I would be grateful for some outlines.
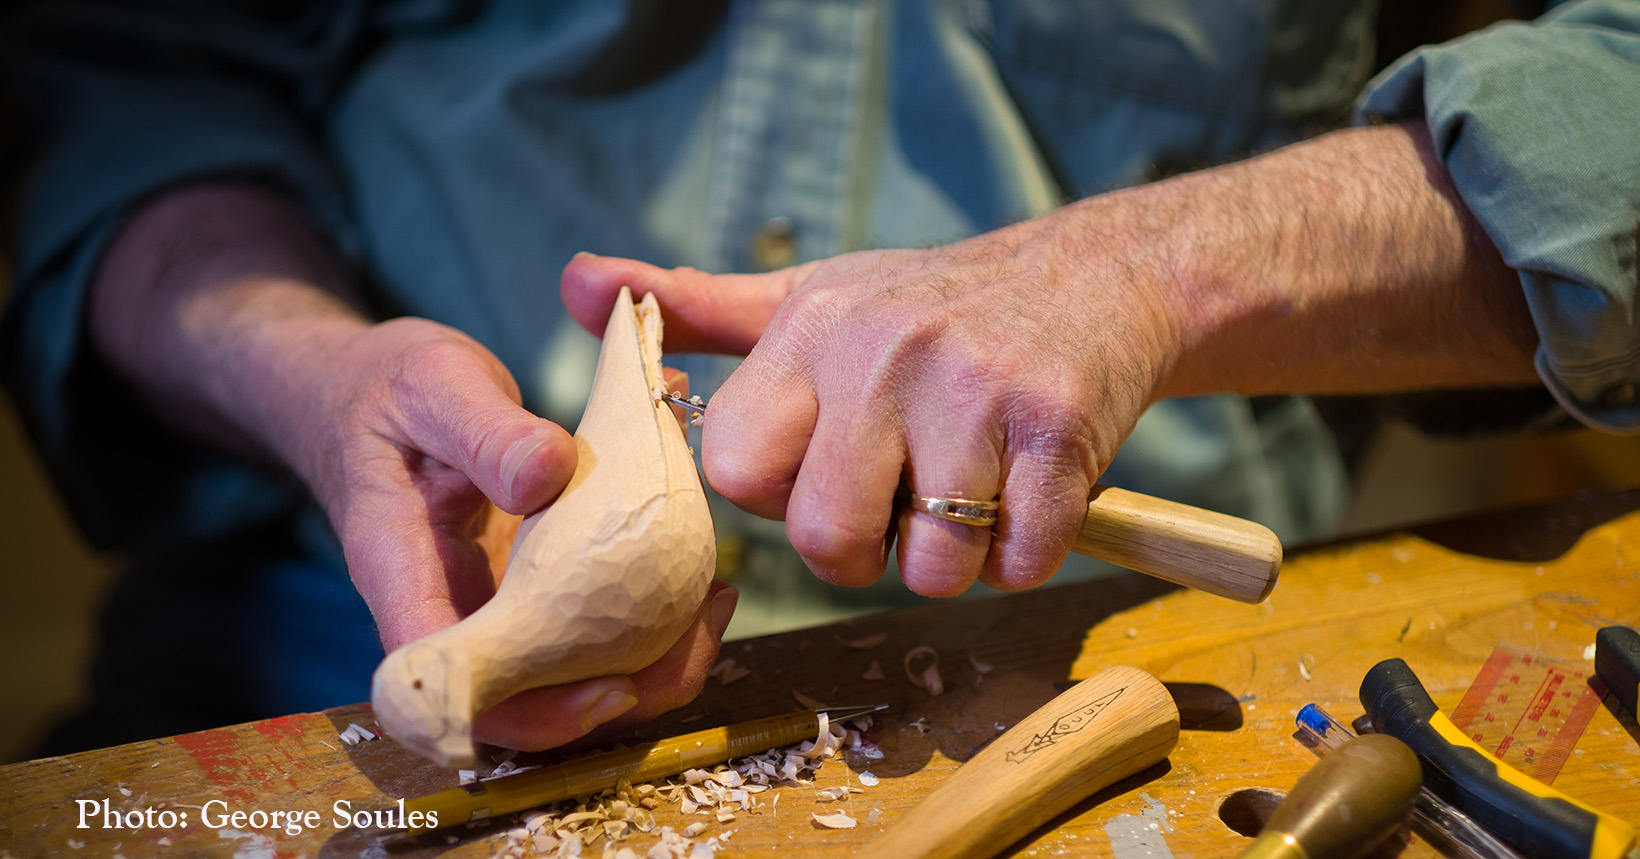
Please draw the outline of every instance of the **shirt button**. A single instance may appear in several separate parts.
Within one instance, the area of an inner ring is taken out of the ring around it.
[[[1601,393],[1601,403],[1604,407],[1614,409],[1628,408],[1634,405],[1636,401],[1636,386],[1632,383],[1620,383],[1609,388]]]
[[[781,268],[791,265],[796,259],[795,232],[789,217],[775,217],[768,220],[752,239],[750,249],[750,258],[754,265],[765,271]]]

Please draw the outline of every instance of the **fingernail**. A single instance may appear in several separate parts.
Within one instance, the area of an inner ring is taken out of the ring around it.
[[[539,437],[529,437],[515,442],[504,455],[502,463],[502,475],[505,489],[509,501],[517,501],[517,494],[515,484],[523,465],[535,451],[546,443],[546,439]]]
[[[712,624],[717,637],[721,641],[729,624],[738,601],[738,590],[733,587],[726,587],[713,597],[710,608]]]
[[[576,253],[573,258],[577,259],[584,258],[591,258],[597,255],[583,250]]]
[[[583,715],[581,722],[583,730],[590,731],[599,726],[605,724],[630,710],[638,703],[638,699],[630,693],[619,690],[613,690],[601,695]]]

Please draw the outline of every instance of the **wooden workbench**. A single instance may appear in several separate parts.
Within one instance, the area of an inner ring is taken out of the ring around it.
[[[794,691],[834,704],[892,703],[872,737],[885,754],[880,760],[836,759],[821,768],[815,786],[786,786],[779,805],[708,829],[707,835],[732,831],[719,856],[848,856],[989,741],[1076,679],[1112,664],[1136,664],[1167,682],[1181,702],[1186,730],[1168,761],[1097,794],[1014,848],[1016,856],[1232,856],[1249,841],[1244,831],[1316,758],[1292,738],[1294,713],[1314,701],[1346,721],[1362,712],[1355,695],[1364,672],[1381,658],[1402,657],[1414,668],[1442,709],[1453,709],[1495,646],[1504,641],[1583,664],[1597,627],[1640,622],[1640,491],[1596,496],[1291,552],[1279,586],[1264,605],[1247,606],[1136,576],[982,600],[960,601],[730,644],[723,651],[753,673],[727,685],[712,679],[700,700],[645,732],[652,737],[797,709]],[[378,846],[354,830],[333,828],[334,801],[362,810],[456,784],[456,777],[381,739],[348,747],[336,735],[352,722],[374,727],[367,705],[359,705],[0,767],[0,856],[193,854],[275,856],[481,856],[495,851],[503,824]],[[1613,716],[1610,696],[1588,724],[1555,785],[1596,806],[1640,823],[1640,734],[1631,718]],[[195,810],[214,799],[233,809],[317,810],[324,823],[299,835],[199,825],[169,830],[76,829],[80,799],[109,800],[113,809]],[[907,682],[900,658],[918,644],[940,652],[947,691],[937,698]],[[816,804],[815,787],[854,785],[868,767],[881,781],[842,803]],[[861,822],[854,830],[822,830],[809,815],[843,808]],[[694,819],[663,805],[659,822],[680,827]],[[1434,855],[1415,839],[1400,849],[1407,856]],[[887,640],[866,650],[846,646],[879,633]],[[872,659],[881,663],[886,679],[862,679]],[[981,675],[969,657],[995,668]]]

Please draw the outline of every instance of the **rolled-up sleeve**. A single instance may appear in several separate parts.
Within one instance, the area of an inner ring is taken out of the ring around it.
[[[258,472],[179,442],[147,417],[87,346],[83,321],[88,288],[101,253],[125,214],[146,197],[178,182],[210,176],[258,176],[283,187],[305,203],[317,226],[342,247],[349,244],[340,191],[311,127],[329,78],[357,27],[357,3],[288,3],[277,20],[236,12],[232,4],[162,3],[156,12],[139,3],[57,2],[14,15],[0,31],[0,60],[10,97],[10,113],[1,124],[21,138],[23,157],[12,168],[9,248],[15,267],[13,288],[0,334],[0,369],[69,506],[94,542],[107,546],[142,540],[192,540],[234,532],[250,521],[285,514],[298,496],[292,483],[280,475]]]
[[[1450,43],[1424,48],[1400,60],[1371,83],[1356,107],[1361,122],[1426,118],[1440,157],[1461,196],[1521,280],[1540,339],[1536,362],[1544,384],[1568,412],[1590,426],[1621,432],[1640,432],[1640,320],[1637,316],[1637,245],[1640,241],[1640,1],[1590,0],[1564,4],[1535,22],[1502,24]]]

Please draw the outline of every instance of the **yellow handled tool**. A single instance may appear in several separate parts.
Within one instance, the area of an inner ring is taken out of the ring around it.
[[[635,783],[661,778],[817,737],[820,715],[825,712],[831,721],[840,722],[887,708],[883,706],[803,711],[697,732],[616,751],[594,755],[406,800],[403,807],[406,816],[420,811],[422,820],[435,821],[425,828],[436,829],[477,821],[584,795],[596,794],[624,780]]]
[[[1521,773],[1476,744],[1437,707],[1408,665],[1401,659],[1387,659],[1368,670],[1359,693],[1375,731],[1399,738],[1420,757],[1427,786],[1522,854],[1543,859],[1640,859],[1640,844],[1635,827]]]

